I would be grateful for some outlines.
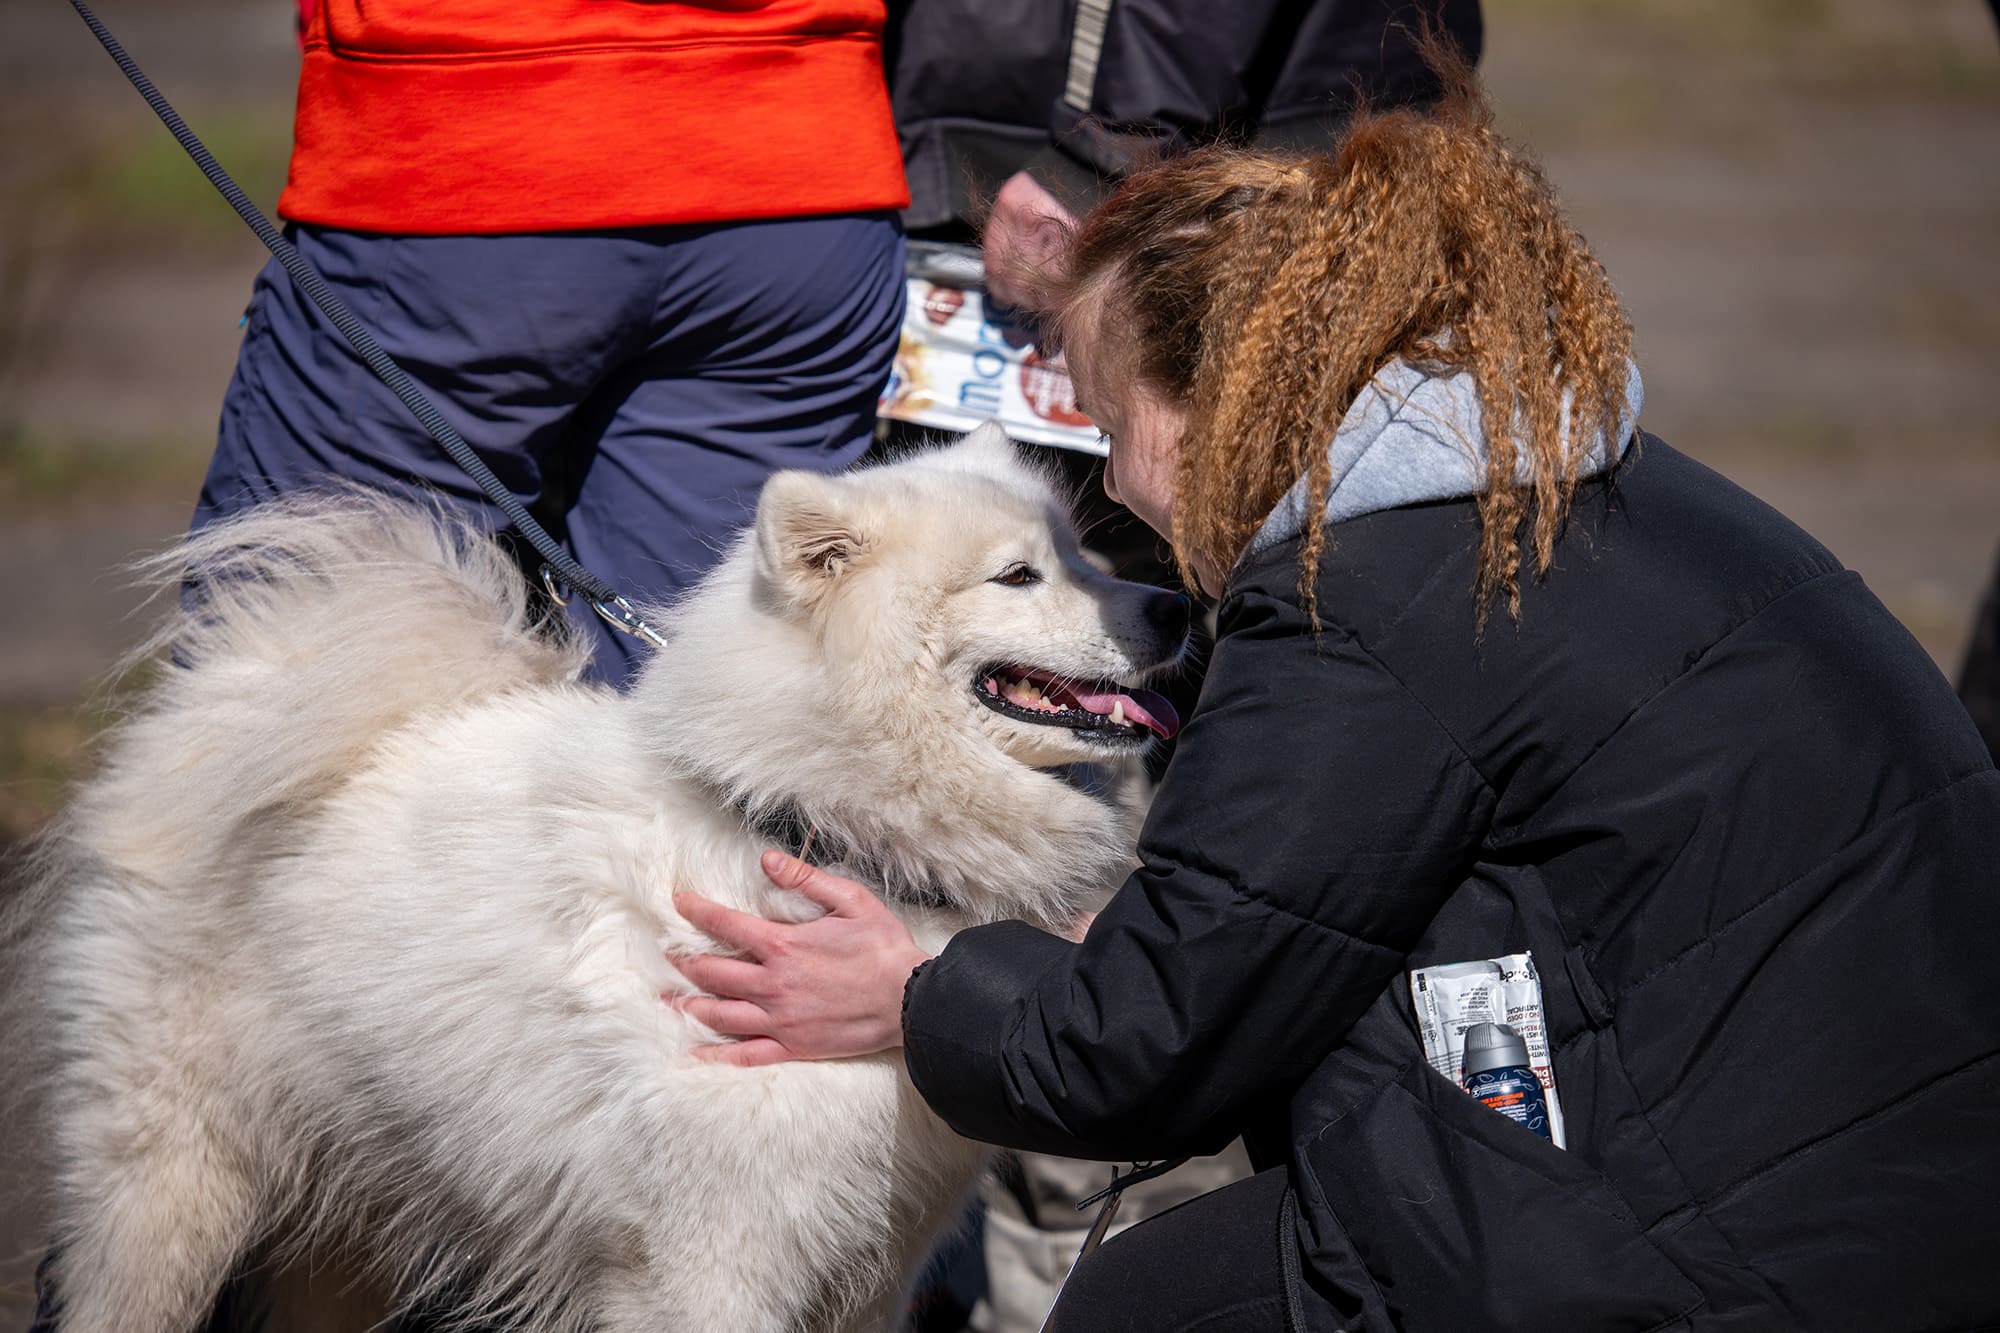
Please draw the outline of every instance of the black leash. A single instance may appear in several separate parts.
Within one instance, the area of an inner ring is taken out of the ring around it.
[[[616,627],[661,648],[665,642],[613,588],[564,552],[409,376],[378,344],[366,328],[221,166],[83,0],[69,0],[106,51],[207,178],[286,270],[290,277],[348,341],[376,376],[389,387],[450,457],[474,481],[543,560],[542,581],[560,604],[555,586],[558,581],[584,596],[599,615]]]

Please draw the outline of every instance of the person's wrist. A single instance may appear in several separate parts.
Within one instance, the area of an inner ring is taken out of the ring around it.
[[[896,979],[896,1005],[890,1011],[890,1046],[902,1048],[902,1026],[910,1010],[910,984],[930,960],[930,956],[913,944],[905,951],[901,951],[890,969],[890,975]]]
[[[932,960],[932,956],[912,942],[907,948],[897,950],[885,970],[894,987],[894,1004],[885,1008],[886,1029],[883,1035],[883,1049],[901,1048],[903,1041],[903,1030],[910,984],[918,970]]]

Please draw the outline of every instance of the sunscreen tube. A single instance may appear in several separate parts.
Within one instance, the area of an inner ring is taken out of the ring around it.
[[[1550,1118],[1542,1084],[1531,1066],[1526,1042],[1510,1025],[1481,1022],[1466,1030],[1464,1046],[1464,1085],[1475,1100],[1546,1138],[1551,1138]]]

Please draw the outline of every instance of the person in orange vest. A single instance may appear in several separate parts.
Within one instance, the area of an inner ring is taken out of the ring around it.
[[[300,0],[302,59],[289,177],[278,207],[296,243],[536,516],[586,565],[635,600],[668,598],[706,571],[775,468],[844,468],[866,450],[897,340],[903,297],[900,210],[908,198],[882,65],[883,0],[778,0],[749,9],[670,4],[434,6],[410,0]],[[439,493],[497,530],[505,523],[273,263],[259,276],[194,525],[201,526],[267,498],[336,481]],[[579,608],[577,625],[596,640],[595,674],[622,683],[646,649]]]

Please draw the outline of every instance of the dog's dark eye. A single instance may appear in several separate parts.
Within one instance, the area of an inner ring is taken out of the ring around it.
[[[1024,563],[1016,563],[988,581],[1008,587],[1022,587],[1041,582],[1043,577],[1036,569]]]

